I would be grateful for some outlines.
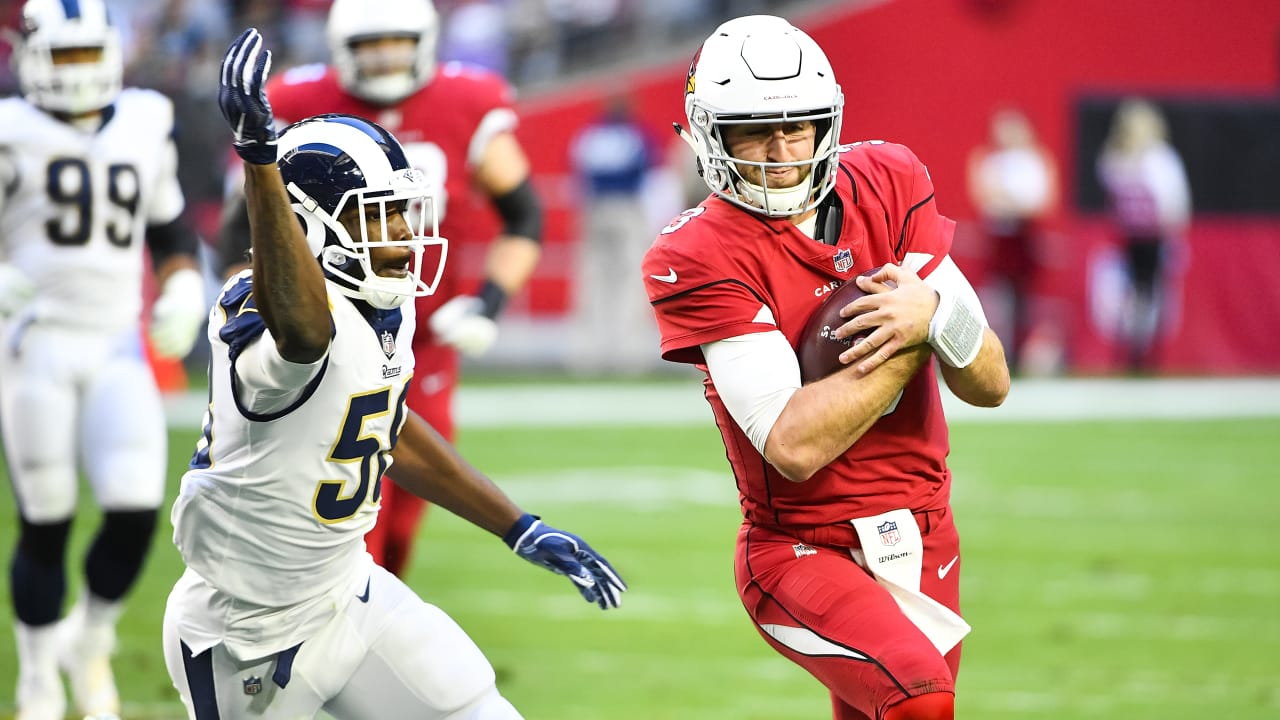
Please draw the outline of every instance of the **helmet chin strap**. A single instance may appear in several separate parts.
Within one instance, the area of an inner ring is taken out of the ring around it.
[[[368,277],[360,260],[341,247],[332,245],[325,247],[321,255],[321,266],[338,281],[337,285],[343,294],[354,299],[361,300],[378,309],[389,310],[400,306],[413,294],[415,283],[413,277],[399,278],[386,278],[375,275]],[[361,277],[347,270],[354,264]]]
[[[807,178],[793,187],[780,189],[771,189],[751,183],[740,177],[736,184],[739,191],[748,201],[756,205],[771,216],[786,216],[799,213],[808,205],[813,193],[813,171]]]

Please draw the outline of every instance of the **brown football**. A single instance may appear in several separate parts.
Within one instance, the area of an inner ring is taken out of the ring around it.
[[[839,355],[871,332],[874,328],[869,328],[853,336],[840,339],[834,337],[833,332],[851,318],[842,318],[839,314],[841,308],[866,294],[851,277],[847,282],[829,292],[822,302],[811,314],[798,341],[797,354],[803,384],[818,380],[845,366],[839,360]],[[880,270],[881,265],[861,274],[869,276]]]

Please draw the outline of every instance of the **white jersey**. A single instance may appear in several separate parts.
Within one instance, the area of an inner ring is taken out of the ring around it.
[[[210,398],[201,436],[173,508],[174,540],[188,568],[205,581],[185,603],[206,609],[184,618],[182,630],[194,652],[221,641],[235,654],[252,657],[290,647],[305,638],[359,592],[353,585],[367,581],[368,558],[362,536],[374,526],[380,503],[380,482],[406,415],[405,394],[413,372],[412,338],[416,321],[412,302],[389,312],[354,303],[328,283],[334,331],[328,353],[315,367],[310,381],[279,410],[257,413],[242,400],[272,388],[251,387],[253,373],[235,363],[249,351],[275,353],[273,340],[253,302],[251,270],[230,279],[210,313]]]
[[[140,317],[143,249],[146,225],[167,223],[179,218],[185,202],[177,177],[177,152],[173,141],[174,117],[172,102],[155,91],[126,88],[106,111],[106,121],[95,131],[84,130],[57,119],[20,98],[0,99],[0,261],[12,263],[36,284],[37,294],[30,307],[39,321],[105,330],[122,329],[137,323]]]

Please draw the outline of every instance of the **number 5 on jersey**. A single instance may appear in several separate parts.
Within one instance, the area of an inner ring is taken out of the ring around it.
[[[367,394],[353,396],[328,457],[331,462],[344,463],[360,462],[359,485],[350,491],[346,480],[323,480],[318,483],[312,501],[314,514],[323,524],[331,524],[352,518],[366,501],[375,504],[379,501],[381,479],[389,463],[387,456],[394,447],[405,418],[405,403],[408,386],[407,381],[396,403],[396,413],[385,445],[377,432],[365,432],[366,421],[386,415],[390,410],[389,403],[391,388],[387,387]]]

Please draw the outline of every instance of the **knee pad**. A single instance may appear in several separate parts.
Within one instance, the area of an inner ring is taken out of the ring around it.
[[[954,694],[945,692],[933,692],[909,698],[892,706],[884,713],[883,720],[954,720]]]
[[[158,510],[135,510],[131,511],[110,511],[105,513],[102,525],[85,559],[85,568],[88,587],[93,594],[106,600],[114,601],[121,599],[134,583],[141,570],[149,549],[157,522]]]
[[[16,617],[29,626],[41,626],[54,622],[60,617],[66,586],[64,567],[66,549],[71,527],[71,519],[50,523],[31,523],[24,518],[20,520],[20,536],[10,569],[12,596]]]

